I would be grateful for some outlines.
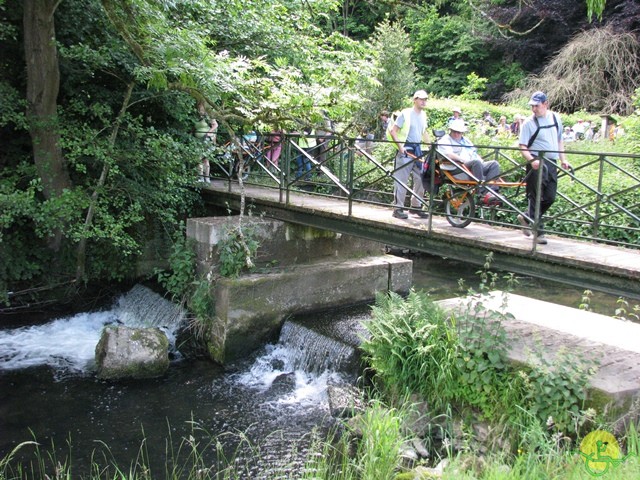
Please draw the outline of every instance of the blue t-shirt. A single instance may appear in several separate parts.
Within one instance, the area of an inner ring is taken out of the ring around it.
[[[537,129],[539,124],[540,129],[534,141],[529,149],[532,155],[539,156],[540,152],[545,152],[545,158],[555,159],[559,159],[559,145],[562,139],[563,125],[559,116],[549,110],[544,117],[538,117],[538,126],[533,116],[529,117],[522,126],[519,138],[519,144],[526,146]],[[557,120],[557,127],[554,125]]]

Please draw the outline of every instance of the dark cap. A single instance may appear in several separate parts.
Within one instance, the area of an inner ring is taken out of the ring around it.
[[[545,93],[541,91],[536,91],[531,97],[530,101],[528,102],[531,106],[535,105],[539,105],[547,101],[547,97]]]

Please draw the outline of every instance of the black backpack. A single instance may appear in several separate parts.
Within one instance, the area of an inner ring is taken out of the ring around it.
[[[554,120],[554,124],[544,126],[540,126],[538,118],[534,115],[532,116],[537,128],[531,137],[527,145],[527,149],[531,147],[538,135],[541,129],[555,127],[559,131],[559,125],[556,114],[552,112],[552,115]]]

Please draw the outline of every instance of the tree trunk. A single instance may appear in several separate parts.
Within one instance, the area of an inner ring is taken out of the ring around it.
[[[43,185],[43,193],[46,199],[56,198],[66,189],[72,187],[66,163],[59,144],[59,129],[57,113],[57,101],[60,77],[55,33],[54,14],[60,0],[24,0],[24,42],[27,76],[27,115],[33,147],[34,163]],[[51,245],[54,250],[59,249],[62,235],[58,233]]]

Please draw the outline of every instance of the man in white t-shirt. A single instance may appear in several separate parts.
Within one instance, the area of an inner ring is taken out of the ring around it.
[[[422,181],[422,162],[417,159],[421,158],[421,145],[428,142],[426,113],[424,111],[428,94],[423,90],[419,90],[414,93],[413,100],[413,107],[402,110],[396,119],[389,132],[390,136],[398,149],[395,159],[394,206],[393,217],[407,220],[408,215],[404,212],[408,181],[411,176],[413,183],[413,189],[416,195],[411,198],[411,213],[421,218],[428,218],[428,213],[423,210],[420,201],[424,196],[424,187]]]

